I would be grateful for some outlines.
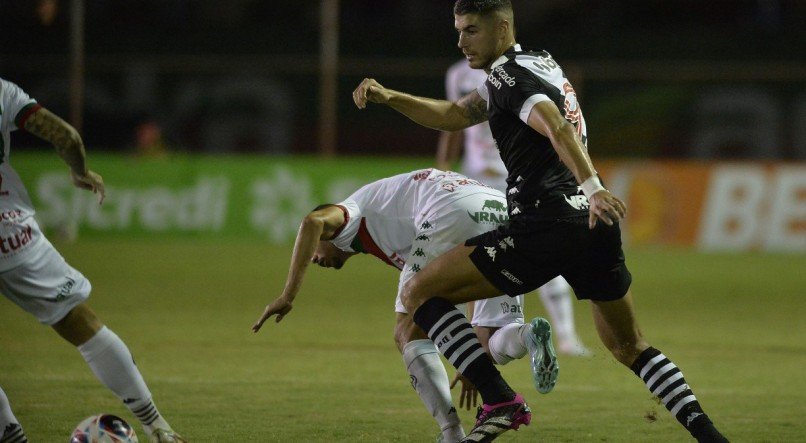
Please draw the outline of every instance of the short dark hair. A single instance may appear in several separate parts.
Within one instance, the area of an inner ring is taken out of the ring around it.
[[[454,15],[478,14],[484,16],[494,12],[503,11],[512,11],[512,5],[510,0],[456,0],[454,7]]]

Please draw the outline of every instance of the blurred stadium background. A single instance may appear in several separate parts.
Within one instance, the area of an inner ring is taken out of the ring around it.
[[[90,301],[133,349],[165,415],[194,441],[426,441],[437,432],[409,387],[391,339],[391,306],[396,276],[366,259],[335,274],[312,270],[306,306],[264,336],[246,335],[251,322],[282,287],[291,243],[301,216],[319,203],[339,200],[366,181],[432,164],[438,135],[383,107],[358,112],[349,95],[363,77],[374,77],[388,87],[427,96],[444,96],[444,71],[459,58],[450,1],[408,0],[165,0],[0,0],[0,76],[15,82],[45,106],[81,128],[92,167],[106,178],[110,194],[103,208],[69,185],[66,171],[48,146],[21,131],[12,134],[12,162],[27,184],[42,223],[71,262],[92,280],[97,291]],[[796,369],[806,366],[806,329],[803,325],[806,250],[806,2],[794,0],[635,1],[513,0],[519,42],[550,51],[570,75],[585,111],[592,157],[615,194],[624,196],[631,211],[624,227],[629,259],[636,269],[640,314],[646,330],[675,355],[730,436],[740,441],[806,440],[804,384]],[[103,409],[127,416],[65,345],[4,299],[0,301],[0,381],[33,441],[59,441],[79,419]],[[652,429],[641,416],[651,405],[638,382],[626,377],[599,348],[595,362],[569,360],[546,420],[511,439],[684,441],[684,437],[662,410]],[[579,327],[588,343],[597,342],[584,305],[577,304]],[[356,415],[338,409],[358,391],[361,380],[369,390],[358,395]],[[611,410],[599,415],[613,401],[622,401],[632,423]],[[369,362],[358,367],[340,357],[329,346]],[[330,417],[317,424],[302,418],[311,410]],[[350,303],[349,309],[329,304],[334,291]],[[542,308],[535,298],[526,314],[537,315]],[[590,380],[603,375],[606,388]]]

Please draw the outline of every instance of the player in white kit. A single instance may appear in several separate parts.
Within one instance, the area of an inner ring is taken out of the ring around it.
[[[313,262],[326,267],[341,268],[348,258],[358,253],[372,254],[400,271],[399,288],[430,261],[474,235],[492,230],[507,219],[506,202],[503,193],[459,174],[435,169],[424,169],[383,179],[364,186],[340,203],[320,206],[305,217],[299,231],[284,292],[268,306],[252,328],[256,333],[267,319],[276,314],[278,322],[292,310],[292,303],[300,288],[308,262]],[[497,363],[504,364],[530,353],[535,386],[542,393],[550,392],[556,381],[558,367],[551,342],[549,323],[544,319],[538,318],[524,325],[522,307],[523,295],[512,297],[504,295],[474,303],[471,323],[480,336],[487,351]],[[449,382],[435,345],[412,321],[402,303],[399,291],[395,305],[396,316],[395,340],[402,355],[415,389],[440,426],[442,441],[459,441],[465,436],[451,400]]]
[[[45,324],[51,326],[59,335],[76,347],[98,379],[118,396],[140,421],[151,442],[184,442],[159,413],[128,348],[118,336],[105,326],[85,302],[91,291],[91,284],[81,273],[70,266],[43,235],[34,217],[35,212],[25,188],[10,162],[10,132],[20,128],[53,144],[60,156],[70,168],[73,185],[97,193],[99,205],[103,201],[105,193],[102,177],[86,167],[83,141],[74,128],[41,106],[14,83],[0,79],[0,148],[2,152],[0,159],[0,293]],[[21,426],[12,413],[5,393],[0,389],[0,442],[27,442]]]
[[[448,132],[441,132],[437,152],[437,168],[448,171],[459,157],[464,146],[461,164],[461,172],[466,176],[482,182],[503,192],[507,189],[507,171],[494,140],[488,122],[483,122],[460,131]],[[558,276],[539,288],[540,297],[550,317],[557,341],[558,352],[568,355],[584,356],[592,354],[581,342],[575,329],[571,288],[562,276]],[[466,60],[462,59],[450,67],[446,74],[446,93],[448,100],[455,101],[475,90],[486,80],[487,75],[483,70],[471,68]]]

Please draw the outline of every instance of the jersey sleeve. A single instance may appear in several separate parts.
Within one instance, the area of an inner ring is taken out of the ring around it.
[[[496,68],[495,76],[501,83],[501,87],[498,95],[501,97],[500,104],[508,110],[517,116],[525,123],[527,123],[528,117],[534,105],[542,101],[551,101],[549,94],[549,89],[545,83],[537,76],[525,68],[519,65],[507,65],[503,67]]]
[[[10,132],[15,130],[23,126],[26,119],[39,108],[35,100],[33,99],[18,86],[11,82],[0,79],[1,86],[3,90],[1,108],[4,128]]]
[[[334,238],[330,241],[338,248],[347,252],[356,252],[352,249],[351,244],[356,235],[357,235],[362,215],[359,204],[354,200],[349,198],[335,205],[344,211],[345,218],[345,222],[336,232]]]

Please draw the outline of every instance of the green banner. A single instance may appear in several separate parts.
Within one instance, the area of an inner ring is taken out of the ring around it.
[[[142,236],[235,237],[260,239],[275,243],[287,243],[294,238],[302,217],[318,204],[341,201],[364,184],[385,177],[432,165],[432,159],[392,158],[351,158],[325,159],[314,157],[218,156],[183,156],[164,159],[143,159],[132,157],[90,154],[89,167],[103,176],[107,187],[107,196],[103,205],[98,205],[94,195],[71,185],[67,168],[55,154],[16,152],[10,162],[21,176],[37,209],[37,217],[46,232],[67,229],[78,230],[82,236]]]

